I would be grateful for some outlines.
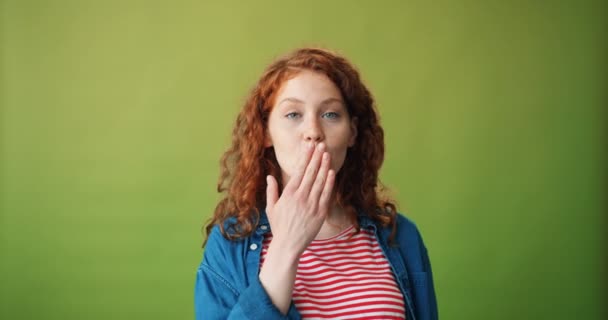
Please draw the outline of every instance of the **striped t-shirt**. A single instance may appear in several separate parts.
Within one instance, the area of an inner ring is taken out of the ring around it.
[[[405,311],[404,298],[392,273],[390,266],[381,249],[373,233],[362,229],[358,234],[352,226],[334,237],[320,240],[313,240],[300,258],[292,297],[296,307],[304,319],[405,319]],[[272,239],[272,233],[267,233],[264,239],[260,267],[264,262],[268,247]]]

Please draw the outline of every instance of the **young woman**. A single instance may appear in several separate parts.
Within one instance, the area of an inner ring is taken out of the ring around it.
[[[362,82],[357,71],[345,58],[324,49],[302,48],[271,64],[255,86],[238,117],[233,131],[232,146],[223,156],[218,191],[224,193],[207,228],[206,249],[197,273],[195,292],[196,319],[438,319],[431,267],[426,248],[415,224],[396,212],[395,205],[379,194],[378,172],[384,159],[384,138],[371,94]]]

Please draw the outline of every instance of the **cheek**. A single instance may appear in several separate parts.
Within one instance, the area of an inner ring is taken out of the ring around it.
[[[279,165],[282,170],[288,173],[291,173],[293,169],[293,161],[289,153],[283,152],[280,151],[275,148],[275,154]]]
[[[299,149],[298,151],[296,147],[295,149],[293,144],[286,141],[275,141],[274,148],[276,158],[281,170],[291,176],[295,170],[296,163],[297,163]]]
[[[331,168],[337,172],[342,168],[345,161],[346,155],[350,144],[351,136],[350,130],[344,127],[339,133],[335,134],[336,139],[330,142],[333,147],[331,151],[332,157],[331,164]]]
[[[343,149],[335,150],[332,154],[331,167],[337,174],[339,171],[342,167],[344,163],[347,151],[347,150],[348,149],[344,148]]]

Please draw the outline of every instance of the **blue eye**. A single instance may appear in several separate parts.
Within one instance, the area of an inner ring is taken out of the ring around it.
[[[291,112],[287,114],[284,116],[288,119],[294,119],[300,116],[300,114],[296,112]]]
[[[335,112],[328,112],[324,114],[323,113],[323,117],[327,118],[328,119],[333,119],[331,120],[339,118],[339,114]]]

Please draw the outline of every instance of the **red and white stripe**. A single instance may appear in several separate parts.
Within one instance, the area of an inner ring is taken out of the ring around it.
[[[389,264],[372,232],[362,229],[358,234],[353,226],[330,239],[314,240],[300,257],[292,298],[298,310],[304,319],[405,319],[405,308],[403,296],[393,275]],[[264,262],[269,244],[272,240],[272,233],[267,233],[264,239],[260,267]]]

